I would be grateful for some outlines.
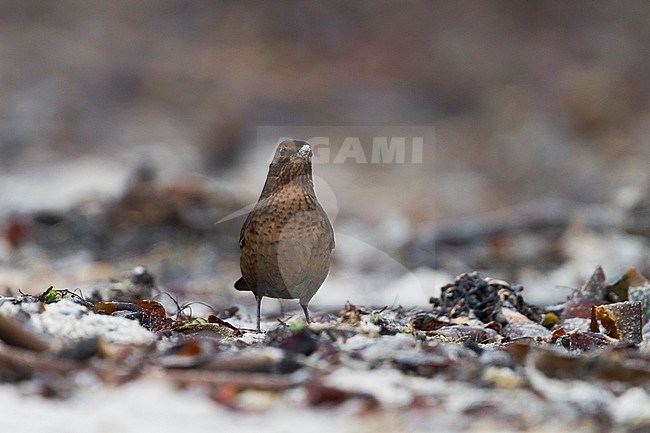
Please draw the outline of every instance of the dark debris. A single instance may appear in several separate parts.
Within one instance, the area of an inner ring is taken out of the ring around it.
[[[262,336],[253,338],[223,318],[235,313],[235,309],[211,308],[217,313],[193,318],[176,302],[177,312],[169,314],[161,303],[153,300],[117,300],[92,303],[77,293],[49,288],[39,295],[0,299],[19,305],[36,303],[43,305],[69,300],[89,307],[88,313],[123,317],[133,320],[155,334],[159,344],[137,346],[108,344],[100,338],[80,339],[67,342],[64,346],[42,342],[41,336],[18,327],[16,319],[0,320],[0,380],[4,382],[32,382],[42,395],[50,397],[67,397],[75,392],[74,378],[79,374],[94,375],[103,383],[115,386],[135,380],[155,368],[163,370],[170,381],[182,387],[201,387],[219,404],[235,410],[246,410],[241,398],[247,390],[271,393],[278,399],[284,399],[290,389],[301,388],[302,405],[309,407],[332,407],[352,402],[363,411],[376,411],[386,404],[382,393],[356,379],[355,373],[371,374],[380,383],[387,371],[400,374],[405,388],[414,395],[408,407],[429,408],[439,403],[407,387],[407,379],[436,381],[486,390],[494,388],[527,390],[546,399],[564,398],[544,389],[546,381],[579,380],[598,385],[612,394],[619,394],[632,387],[650,385],[650,354],[640,349],[639,341],[629,338],[628,323],[641,324],[642,309],[639,302],[609,303],[609,287],[603,274],[591,279],[566,303],[545,310],[524,301],[523,287],[471,273],[460,275],[454,283],[443,286],[440,298],[432,299],[431,311],[398,307],[361,307],[349,303],[336,315],[325,315],[309,326],[281,322]],[[498,406],[475,404],[465,408],[465,415],[494,411]],[[587,319],[581,317],[588,309],[594,316],[591,330],[579,328]],[[331,376],[346,370],[353,372],[344,380],[330,381]],[[154,285],[155,279],[152,275],[137,284]],[[635,313],[630,323],[628,311],[630,307]],[[602,422],[613,423],[607,414]],[[602,300],[592,295],[603,292]],[[625,284],[615,284],[619,290]]]

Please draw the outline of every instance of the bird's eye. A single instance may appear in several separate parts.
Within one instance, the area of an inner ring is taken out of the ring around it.
[[[286,153],[286,149],[284,148],[280,148],[279,153],[280,156],[283,157],[284,157]]]

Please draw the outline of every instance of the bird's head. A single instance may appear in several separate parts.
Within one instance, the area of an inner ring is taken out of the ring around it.
[[[280,143],[277,148],[271,166],[271,172],[275,172],[277,176],[286,180],[290,180],[300,176],[311,176],[312,157],[313,153],[310,144],[305,141],[299,140],[285,140]]]
[[[289,184],[299,184],[308,191],[313,191],[312,168],[312,159],[313,153],[310,144],[305,141],[299,140],[285,140],[280,143],[277,148],[273,159],[270,165],[267,179],[261,194],[260,199],[261,200],[274,193],[277,189]]]
[[[305,141],[299,140],[285,140],[280,143],[277,148],[273,160],[273,164],[284,164],[305,161],[311,163],[311,159],[313,154],[310,144]]]

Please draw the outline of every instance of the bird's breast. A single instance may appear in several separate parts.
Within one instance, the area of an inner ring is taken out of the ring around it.
[[[269,242],[278,242],[282,236],[301,236],[313,230],[323,229],[327,216],[311,194],[300,189],[286,187],[277,191],[258,203],[252,213],[254,225],[250,230],[260,235],[260,241]]]

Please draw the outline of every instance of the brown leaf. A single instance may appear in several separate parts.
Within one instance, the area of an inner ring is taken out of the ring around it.
[[[588,351],[609,346],[617,340],[612,340],[599,333],[585,332],[579,330],[575,330],[568,332],[563,328],[559,328],[553,332],[549,342],[556,345],[561,346],[570,351]]]
[[[365,393],[357,392],[352,392],[335,387],[326,385],[317,380],[310,380],[305,383],[305,389],[307,397],[307,401],[310,406],[331,405],[337,405],[345,402],[353,398],[360,398],[366,401],[372,405],[378,405],[378,403],[374,396]]]
[[[630,269],[624,274],[614,283],[606,286],[606,290],[608,293],[612,293],[621,301],[625,301],[629,300],[629,289],[633,287],[640,287],[647,283],[646,278],[635,269]]]
[[[162,332],[174,330],[181,327],[182,323],[167,317],[167,315],[163,305],[155,301],[148,301],[145,300],[134,302],[134,304],[143,308],[144,310],[140,320],[143,327],[153,332]]]

